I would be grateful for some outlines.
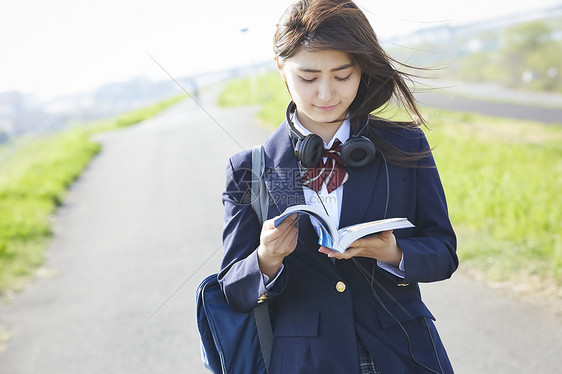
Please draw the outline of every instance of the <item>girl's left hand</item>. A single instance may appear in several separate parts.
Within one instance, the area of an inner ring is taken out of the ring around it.
[[[330,257],[338,259],[348,259],[352,257],[364,257],[373,258],[397,267],[402,259],[402,251],[398,245],[392,230],[388,230],[374,235],[367,236],[357,240],[350,245],[344,253],[340,253],[323,246],[319,247],[319,252],[326,254]]]

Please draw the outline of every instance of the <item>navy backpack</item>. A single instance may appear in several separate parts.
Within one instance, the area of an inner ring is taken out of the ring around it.
[[[245,313],[240,313],[233,310],[227,302],[217,280],[217,274],[212,274],[203,280],[198,287],[196,293],[197,315],[197,323],[201,341],[202,358],[204,366],[215,374],[264,374],[268,372],[273,340],[273,336],[267,302],[262,302],[252,311]],[[252,150],[252,165],[253,177],[251,190],[252,196],[252,206],[261,222],[267,219],[268,201],[268,194],[263,182],[263,172],[265,168],[263,146],[255,146]]]

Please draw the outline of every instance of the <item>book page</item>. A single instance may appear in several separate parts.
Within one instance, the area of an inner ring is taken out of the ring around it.
[[[362,223],[342,228],[338,231],[340,247],[345,249],[356,240],[362,237],[384,231],[404,228],[415,227],[405,218],[390,218],[381,220]]]
[[[329,233],[324,226],[315,216],[311,215],[310,218],[317,233],[319,238],[318,244],[329,248],[333,248],[334,244],[330,234]]]

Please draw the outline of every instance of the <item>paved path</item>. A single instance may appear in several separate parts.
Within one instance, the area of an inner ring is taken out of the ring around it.
[[[195,325],[194,295],[197,284],[205,276],[217,270],[221,254],[222,205],[221,200],[227,156],[242,149],[218,125],[191,101],[186,101],[154,119],[133,127],[99,136],[104,149],[72,188],[57,216],[55,227],[56,235],[49,251],[44,273],[53,274],[48,279],[41,279],[7,305],[0,307],[0,323],[13,337],[0,357],[0,374],[50,373],[56,374],[165,373],[205,373],[200,361],[198,337]],[[245,149],[260,143],[268,133],[255,126],[252,108],[216,111],[211,103],[203,100],[203,104]]]
[[[196,286],[203,277],[217,270],[221,254],[222,209],[220,195],[224,185],[224,168],[229,154],[262,142],[268,133],[253,120],[255,108],[217,109],[210,97],[203,97],[202,104],[213,115],[212,119],[191,101],[187,101],[142,124],[100,136],[103,150],[72,188],[57,215],[55,226],[56,235],[49,250],[43,277],[9,303],[0,307],[0,325],[13,336],[0,356],[0,374],[80,374],[207,373],[200,363],[198,334],[196,329],[194,297]],[[471,280],[458,271],[451,280],[422,287],[425,299],[437,318],[437,323],[458,373],[555,373],[562,365],[562,319],[548,314],[539,306],[523,303]]]

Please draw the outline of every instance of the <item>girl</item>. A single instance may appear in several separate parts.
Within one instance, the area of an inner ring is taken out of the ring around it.
[[[264,179],[270,196],[269,217],[261,226],[247,199],[251,177],[251,154],[248,150],[232,156],[227,167],[227,186],[222,198],[225,208],[224,253],[219,280],[228,301],[236,310],[247,311],[266,300],[270,303],[274,336],[270,373],[386,373],[453,373],[452,368],[433,322],[434,318],[421,300],[418,282],[431,282],[449,278],[458,266],[455,235],[449,220],[443,189],[426,138],[416,122],[398,123],[378,118],[370,114],[396,98],[414,118],[422,118],[403,74],[393,67],[365,16],[353,2],[333,0],[300,0],[289,8],[280,21],[274,39],[274,49],[278,69],[292,98],[285,121],[264,143],[266,166]],[[407,217],[416,228],[384,232],[357,240],[342,254],[319,246],[315,224],[306,216],[293,216],[274,228],[273,219],[294,203],[321,206],[338,227],[390,217]]]

